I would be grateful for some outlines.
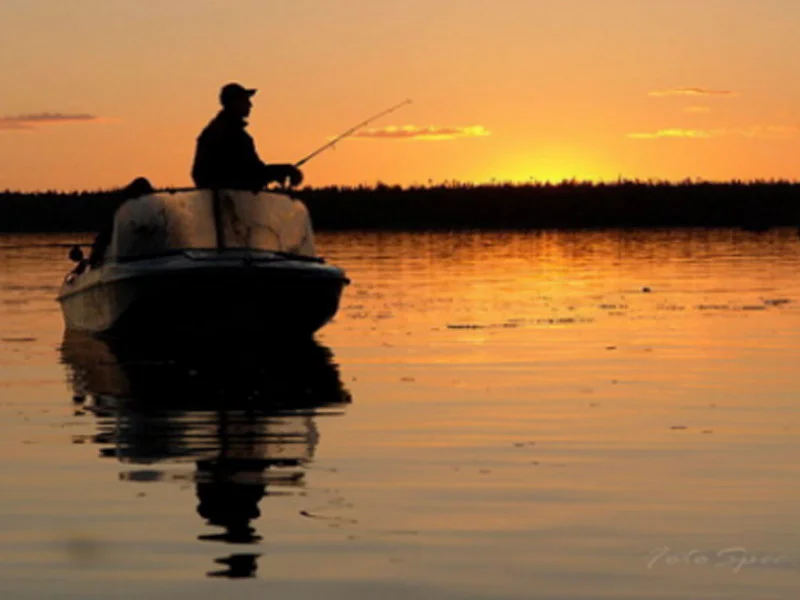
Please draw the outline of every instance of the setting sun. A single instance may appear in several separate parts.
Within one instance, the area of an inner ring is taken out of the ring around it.
[[[481,182],[536,183],[558,183],[564,181],[588,181],[595,182],[616,180],[620,175],[609,168],[604,167],[602,158],[593,155],[594,153],[571,148],[545,147],[535,152],[512,156],[496,165],[491,172],[482,173],[475,179]]]

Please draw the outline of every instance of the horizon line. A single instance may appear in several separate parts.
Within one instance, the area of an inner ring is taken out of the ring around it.
[[[372,189],[377,190],[391,188],[411,191],[422,189],[444,188],[527,187],[551,187],[580,185],[587,186],[643,185],[647,186],[706,185],[800,185],[800,178],[757,178],[747,179],[733,178],[724,180],[687,177],[677,179],[663,178],[630,178],[620,177],[613,179],[596,179],[572,177],[556,181],[531,179],[526,181],[495,179],[480,182],[451,180],[436,182],[429,180],[425,183],[416,182],[404,184],[377,181],[373,183],[362,182],[357,184],[331,184],[319,186],[307,186],[293,190],[274,189],[262,191],[290,194],[294,192],[325,190],[329,189],[356,190]],[[113,193],[122,190],[124,186],[116,188],[29,190],[16,190],[8,188],[0,190],[0,197],[11,195],[93,195]],[[155,187],[155,193],[171,193],[196,190],[201,188],[182,186]]]

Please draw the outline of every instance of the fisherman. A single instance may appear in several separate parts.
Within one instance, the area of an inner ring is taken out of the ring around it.
[[[232,189],[258,191],[273,182],[295,186],[302,184],[304,174],[292,164],[267,165],[258,157],[253,139],[245,130],[252,105],[251,97],[256,93],[256,89],[248,89],[237,83],[230,83],[221,88],[219,99],[223,109],[209,122],[198,138],[191,175],[197,188]]]

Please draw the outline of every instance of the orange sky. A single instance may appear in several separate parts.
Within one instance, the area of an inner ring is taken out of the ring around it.
[[[249,127],[264,161],[294,162],[352,125],[408,97],[414,102],[373,124],[373,129],[314,158],[304,168],[308,185],[465,181],[647,178],[670,179],[797,178],[800,173],[800,82],[794,70],[800,59],[800,2],[793,0],[409,0],[388,3],[364,0],[1,0],[0,5],[0,82],[0,189],[94,189],[120,186],[142,174],[158,186],[190,186],[189,172],[197,134],[216,111],[218,87],[231,79],[259,89]]]

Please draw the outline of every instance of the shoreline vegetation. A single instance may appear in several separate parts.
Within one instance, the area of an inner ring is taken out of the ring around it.
[[[292,191],[290,195],[303,201],[309,209],[315,230],[371,230],[560,229],[695,227],[736,227],[753,230],[800,225],[800,182],[781,180],[709,182],[687,180],[679,182],[627,180],[612,182],[584,182],[571,180],[558,183],[520,183],[469,184],[457,182],[405,187],[395,185],[308,187]],[[118,191],[70,192],[16,192],[0,191],[0,233],[96,232],[120,202]]]

